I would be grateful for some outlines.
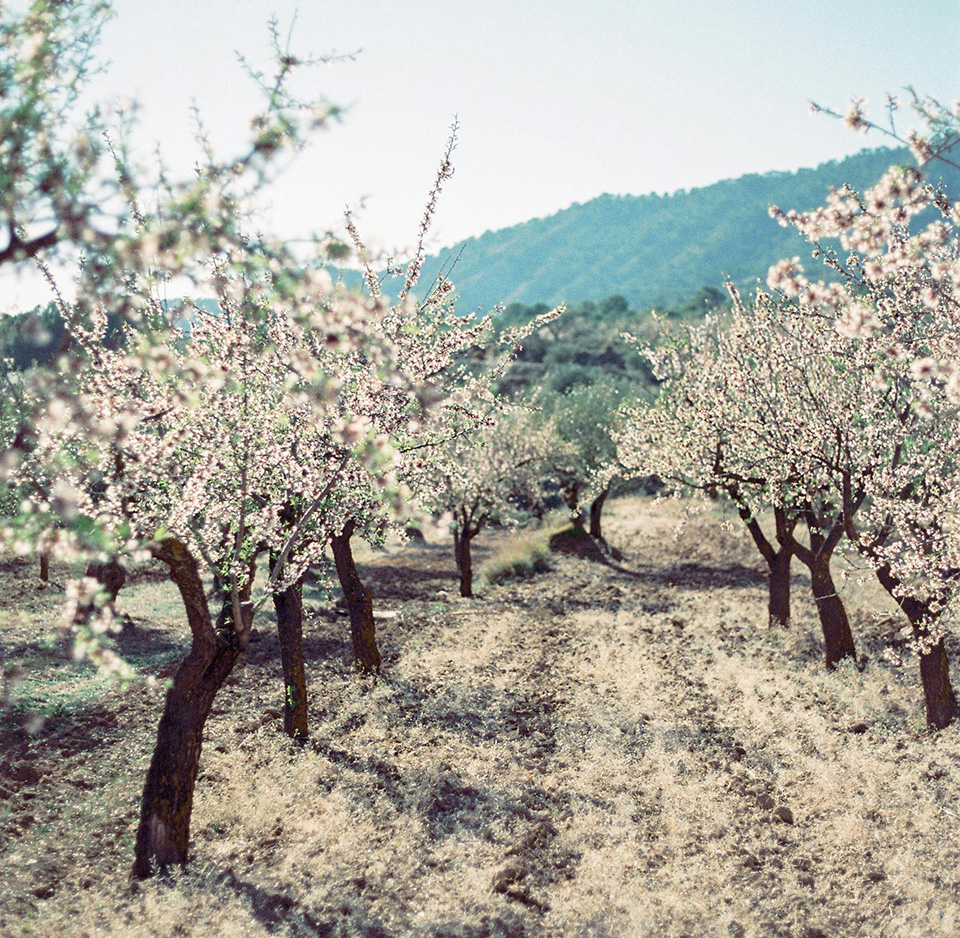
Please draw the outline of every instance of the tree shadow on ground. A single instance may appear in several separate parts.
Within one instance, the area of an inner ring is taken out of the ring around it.
[[[754,568],[737,563],[720,566],[710,566],[693,562],[680,562],[669,566],[646,564],[628,566],[622,553],[616,548],[594,538],[582,528],[570,525],[553,534],[548,542],[551,552],[601,564],[621,575],[657,586],[695,590],[706,590],[741,587],[745,585],[766,584],[768,580],[767,574]]]
[[[737,563],[724,566],[710,566],[691,562],[675,564],[668,567],[649,565],[627,566],[604,557],[603,563],[618,574],[655,586],[683,590],[709,591],[715,589],[732,589],[755,585],[767,585],[768,575],[758,569]]]
[[[305,616],[302,645],[304,661],[310,663],[352,658],[349,618],[337,616],[333,622],[326,618],[313,615],[308,611]],[[244,659],[247,664],[259,666],[280,664],[280,649],[275,620],[271,617],[260,620],[254,631]]]
[[[437,545],[408,546],[401,553],[357,564],[362,581],[370,589],[375,601],[432,601],[438,599],[438,593],[456,591],[459,584],[455,560],[451,546]],[[479,538],[473,542],[471,549],[474,570],[478,570],[483,563],[495,550],[493,544],[484,542]]]
[[[122,658],[141,671],[149,671],[153,668],[179,659],[187,653],[189,646],[183,641],[171,636],[168,629],[154,627],[146,624],[140,619],[125,616],[123,629],[114,637],[117,652]]]
[[[447,551],[443,551],[442,558],[438,553],[432,556],[412,558],[406,563],[393,563],[389,565],[358,564],[358,570],[364,583],[371,592],[375,601],[431,601],[436,599],[438,592],[454,590],[458,583],[455,566]],[[418,553],[426,550],[437,551],[437,548],[419,548]]]
[[[588,534],[584,528],[569,525],[549,536],[548,545],[551,552],[599,563],[608,563],[610,559],[602,544]]]
[[[65,760],[80,753],[87,753],[119,742],[129,730],[122,708],[107,704],[95,704],[67,712],[50,715],[39,714],[26,707],[9,707],[0,714],[0,797],[7,798],[16,793],[29,793],[43,783],[44,777],[56,773]]]
[[[74,678],[96,677],[93,664],[74,661],[69,639],[58,639],[50,642],[0,643],[0,662],[21,662],[26,680],[12,685],[9,699],[0,711],[0,757],[29,750],[38,758],[63,756],[94,749],[120,735],[122,719],[119,715],[134,708],[139,701],[125,696],[120,702],[89,698],[95,693],[100,697],[109,690],[102,687],[95,691],[58,692],[62,684],[69,689]],[[187,650],[182,643],[172,638],[162,629],[130,624],[111,639],[118,655],[142,673],[163,676],[172,672]]]
[[[229,868],[217,876],[213,885],[215,889],[225,889],[244,899],[249,906],[254,918],[271,934],[315,936],[319,938],[332,938],[343,933],[340,927],[342,916],[332,909],[326,911],[329,917],[306,907],[282,892],[272,891],[237,877],[233,869]],[[379,930],[360,933],[366,938],[386,938],[386,932]]]
[[[315,938],[391,938],[395,934],[377,921],[377,916],[370,911],[371,903],[364,894],[371,887],[363,875],[346,879],[322,909],[311,908],[280,891],[271,890],[242,879],[230,868],[216,876],[212,886],[213,891],[224,889],[241,898],[250,909],[254,917],[268,933]],[[529,923],[511,910],[504,910],[501,915],[482,915],[476,923],[461,921],[447,921],[424,930],[418,928],[418,934],[435,938],[533,938]]]
[[[187,646],[164,629],[142,624],[142,620],[124,617],[120,631],[106,637],[108,644],[113,646],[117,653],[137,670],[150,672],[154,668],[186,653]],[[89,668],[89,665],[76,664],[73,655],[71,637],[67,636],[27,641],[0,641],[0,663],[20,662],[27,663],[34,669],[46,667],[63,668]]]

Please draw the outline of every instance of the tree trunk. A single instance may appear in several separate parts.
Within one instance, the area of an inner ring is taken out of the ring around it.
[[[791,564],[793,556],[792,551],[786,548],[782,548],[773,554],[769,564],[769,588],[768,609],[770,626],[783,627],[788,626],[791,615]]]
[[[958,703],[950,682],[949,665],[944,642],[941,637],[929,651],[920,655],[921,676],[925,699],[927,724],[934,729],[942,729],[950,725],[958,714]]]
[[[738,509],[740,516],[747,526],[751,536],[768,566],[768,625],[784,627],[789,623],[791,610],[790,605],[790,571],[794,550],[793,532],[796,522],[790,520],[783,508],[774,508],[778,549],[767,537],[747,504],[741,502]],[[736,487],[729,490],[732,497],[738,498],[738,491]]]
[[[950,725],[958,715],[957,698],[950,683],[950,665],[947,659],[947,651],[942,638],[929,651],[920,656],[920,678],[923,683],[923,695],[927,708],[927,725],[939,730]]]
[[[89,563],[86,569],[85,576],[96,580],[107,597],[105,604],[115,611],[115,604],[119,593],[126,581],[126,570],[115,558],[106,563]],[[87,623],[97,614],[97,606],[95,601],[91,601],[78,606],[73,621],[75,628]]]
[[[126,581],[127,573],[125,568],[114,558],[106,563],[89,563],[85,575],[96,579],[107,594],[109,603],[114,605],[120,592]]]
[[[352,520],[346,524],[342,533],[332,537],[332,547],[337,571],[350,617],[351,633],[356,669],[360,674],[375,674],[380,672],[381,660],[376,641],[372,596],[361,580],[354,561],[349,540],[356,526]]]
[[[844,534],[846,520],[843,513],[831,517],[828,524],[808,505],[804,510],[804,516],[811,546],[806,546],[794,537],[792,525],[788,531],[778,522],[777,538],[782,547],[789,547],[792,552],[810,571],[812,589],[823,634],[827,669],[833,670],[839,661],[846,657],[857,658],[852,633],[843,603],[838,594],[830,571],[830,558]]]
[[[885,564],[876,570],[879,581],[905,614],[911,624],[915,640],[924,648],[930,647],[920,653],[920,669],[926,709],[926,722],[931,728],[942,729],[950,725],[960,712],[957,699],[951,685],[948,658],[942,637],[931,645],[929,639],[931,629],[939,615],[931,611],[929,602],[901,595],[899,579],[892,574],[889,565]]]
[[[472,562],[470,545],[473,535],[468,527],[461,529],[459,524],[454,533],[454,540],[455,554],[460,585],[460,596],[465,597],[472,597]]]
[[[219,630],[214,627],[196,561],[181,542],[168,537],[153,549],[154,555],[167,564],[182,597],[192,634],[192,649],[179,668],[167,696],[157,735],[157,742],[147,774],[135,847],[134,876],[142,879],[171,864],[183,864],[187,861],[192,804],[202,745],[204,726],[215,697],[242,652],[239,634],[231,624]],[[247,604],[244,615],[251,610]]]
[[[41,552],[39,557],[40,565],[39,579],[44,582],[49,582],[50,576],[49,562],[50,560],[48,551]]]
[[[591,503],[589,510],[589,533],[591,537],[603,544],[606,543],[602,533],[602,513],[605,502],[609,494],[609,488],[605,488],[600,493]]]
[[[303,576],[297,581],[281,591],[274,593],[273,599],[276,616],[280,648],[284,690],[284,731],[293,739],[305,739],[308,735],[308,712],[306,682],[302,643],[303,629],[303,601],[302,596]],[[277,560],[272,557],[271,568]]]
[[[828,669],[834,669],[839,661],[846,657],[856,658],[855,646],[847,616],[842,601],[838,595],[830,570],[829,557],[817,552],[810,567],[812,588],[817,607],[824,639],[826,662]]]
[[[571,523],[576,527],[582,529],[583,527],[583,512],[580,506],[580,499],[581,483],[577,481],[562,483],[561,490],[561,496],[569,511]]]

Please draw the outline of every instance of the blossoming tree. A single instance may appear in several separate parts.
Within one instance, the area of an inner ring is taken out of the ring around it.
[[[928,723],[939,728],[954,720],[958,707],[950,684],[943,629],[955,606],[960,556],[956,527],[957,405],[960,400],[960,240],[957,233],[960,205],[915,167],[893,166],[874,187],[860,194],[848,188],[833,192],[824,207],[812,212],[770,211],[784,224],[793,224],[812,245],[814,257],[826,263],[831,279],[810,281],[797,257],[770,270],[769,286],[829,319],[847,345],[846,353],[859,357],[881,389],[898,400],[900,409],[890,422],[876,421],[878,433],[889,433],[895,447],[867,478],[867,511],[847,518],[847,532],[911,622],[924,685]],[[928,125],[928,133],[909,132],[907,139],[921,165],[936,160],[949,162],[957,138],[958,114],[914,95],[913,108]],[[857,130],[875,125],[866,119],[863,102],[854,102],[846,121]],[[888,101],[892,135],[896,104]]]
[[[543,503],[550,485],[557,483],[556,461],[567,461],[574,454],[564,446],[551,422],[524,408],[513,406],[491,416],[479,431],[452,429],[444,445],[429,462],[411,466],[414,491],[436,514],[449,514],[454,536],[454,548],[461,597],[473,596],[473,575],[471,543],[484,527],[492,523],[506,524],[527,517]]]
[[[36,0],[20,15],[5,9],[0,22],[0,210],[5,241],[0,248],[0,263],[22,263],[38,256],[48,256],[60,245],[107,247],[116,225],[110,216],[120,184],[116,176],[104,172],[104,161],[110,159],[102,140],[104,122],[100,109],[79,110],[80,96],[97,68],[92,55],[100,30],[110,13],[109,5],[102,2],[62,3]]]
[[[262,285],[243,292],[222,314],[195,315],[188,335],[168,345],[164,369],[144,370],[142,356],[104,349],[95,330],[79,337],[88,357],[70,384],[72,405],[54,399],[38,427],[35,445],[17,469],[17,478],[26,479],[39,465],[56,468],[55,505],[33,504],[34,517],[59,522],[63,547],[75,552],[97,550],[112,555],[147,552],[166,564],[180,592],[194,641],[169,690],[144,793],[135,867],[138,874],[185,858],[191,805],[204,725],[215,695],[248,644],[255,609],[298,578],[341,522],[332,494],[352,459],[372,466],[383,462],[386,442],[358,436],[344,420],[335,371],[287,349],[281,339],[292,323],[292,311]],[[364,349],[368,360],[385,362],[385,345],[360,325],[378,312],[318,277],[302,278],[300,299],[310,307],[310,319],[297,318],[297,327],[322,331],[327,343]],[[210,611],[200,575],[203,567],[217,574],[225,585],[225,602],[216,620]],[[255,592],[255,561],[262,551],[273,556],[269,579]],[[298,506],[293,524],[284,509]]]
[[[603,535],[602,516],[604,506],[611,493],[626,474],[617,457],[617,448],[612,435],[618,410],[624,403],[624,393],[612,383],[601,381],[572,388],[565,392],[536,396],[535,403],[542,407],[555,426],[557,434],[570,454],[566,461],[556,466],[561,472],[561,487],[575,525],[582,528],[586,518],[588,534],[602,545],[606,543]]]
[[[409,289],[392,305],[375,291],[364,298],[332,283],[322,268],[324,243],[313,263],[294,258],[284,246],[248,236],[249,195],[270,180],[276,156],[295,147],[332,112],[327,105],[302,105],[289,93],[287,80],[300,61],[278,46],[276,74],[256,77],[265,93],[265,109],[252,120],[251,147],[238,158],[220,162],[208,150],[195,178],[179,184],[161,176],[150,199],[160,207],[150,214],[142,209],[141,190],[122,145],[115,148],[116,176],[105,181],[126,197],[109,244],[78,238],[88,250],[73,301],[59,300],[69,342],[56,368],[29,374],[24,391],[31,412],[16,427],[2,470],[18,485],[43,479],[42,496],[28,497],[4,528],[5,539],[16,547],[47,538],[65,559],[151,555],[165,564],[180,593],[192,637],[191,649],[169,686],[142,800],[134,870],[139,877],[187,857],[190,818],[204,726],[215,696],[248,643],[254,614],[270,597],[286,597],[329,540],[344,535],[361,503],[374,492],[381,511],[401,495],[395,472],[397,441],[414,437],[436,390],[433,376],[474,334],[474,326],[438,320],[435,345],[426,346]],[[186,301],[175,309],[157,299],[175,281],[186,294],[218,297],[219,313],[205,315],[202,304]],[[85,647],[105,666],[123,667],[96,636],[110,624],[93,620]],[[207,569],[223,587],[224,603],[217,617],[211,611],[201,575]],[[125,342],[119,350],[105,347],[102,334],[110,314],[124,321]],[[91,601],[98,586],[87,579],[73,594],[78,605]],[[267,582],[256,584],[256,558],[265,552],[271,559]],[[464,382],[457,392],[466,409],[474,389]],[[42,20],[40,43],[56,41]],[[356,488],[367,492],[358,499],[341,496]]]
[[[828,667],[856,654],[849,623],[831,575],[830,559],[843,533],[843,519],[811,454],[829,437],[829,431],[815,425],[806,411],[811,405],[806,389],[812,384],[833,387],[834,374],[817,372],[816,341],[832,333],[800,320],[792,333],[781,328],[773,308],[746,309],[735,294],[734,310],[727,321],[709,320],[702,326],[689,329],[685,339],[670,342],[651,354],[662,385],[660,397],[652,407],[637,406],[623,411],[618,443],[622,462],[638,471],[656,472],[665,480],[712,495],[723,493],[732,500],[769,568],[769,621],[785,625],[790,618],[790,564],[794,555],[808,566],[821,624]],[[774,515],[774,536],[767,536],[757,518],[767,509]],[[796,536],[796,528],[803,521],[810,535],[806,544]]]

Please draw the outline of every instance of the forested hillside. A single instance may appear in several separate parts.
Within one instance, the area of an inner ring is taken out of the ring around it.
[[[871,186],[893,162],[914,163],[908,150],[874,149],[812,169],[747,175],[705,187],[666,194],[616,196],[607,194],[549,216],[466,240],[428,259],[423,282],[428,284],[438,271],[454,267],[450,276],[461,298],[461,311],[503,303],[574,303],[621,293],[634,308],[685,303],[703,284],[722,285],[725,274],[737,283],[750,283],[783,257],[810,252],[794,229],[781,226],[767,214],[771,203],[785,209],[808,210],[822,203],[831,188],[847,183],[857,189]],[[949,188],[955,192],[960,173],[943,165]]]
[[[597,302],[587,300],[568,306],[560,317],[526,338],[500,383],[499,390],[513,397],[529,395],[538,389],[562,394],[577,386],[588,386],[601,382],[631,395],[651,393],[655,383],[648,360],[641,350],[644,345],[657,346],[680,325],[700,320],[707,312],[719,310],[729,305],[729,296],[724,290],[705,286],[685,303],[668,309],[658,309],[656,317],[648,310],[631,308],[624,296],[616,294]],[[495,319],[499,329],[521,326],[550,309],[544,304],[511,303]]]

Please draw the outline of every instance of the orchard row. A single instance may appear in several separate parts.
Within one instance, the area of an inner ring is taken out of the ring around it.
[[[452,170],[454,131],[429,194],[413,258],[390,268],[390,298],[350,218],[345,241],[320,231],[309,255],[258,233],[253,198],[270,184],[280,158],[301,146],[337,112],[329,103],[299,101],[290,84],[305,62],[275,40],[275,71],[251,76],[263,92],[246,151],[223,161],[204,144],[195,176],[180,181],[139,171],[122,134],[110,134],[100,111],[76,114],[107,4],[37,0],[22,17],[3,11],[0,25],[0,190],[8,237],[0,264],[38,263],[51,283],[65,327],[54,365],[7,373],[1,427],[5,546],[97,565],[70,592],[78,646],[103,667],[131,677],[104,637],[113,626],[100,572],[127,557],[164,563],[181,596],[193,643],[169,687],[144,788],[133,866],[138,877],[185,860],[204,726],[218,692],[247,646],[257,610],[274,602],[284,649],[288,731],[297,733],[306,705],[299,641],[302,577],[331,544],[351,608],[360,669],[379,667],[364,594],[348,549],[354,532],[374,542],[419,513],[452,516],[462,593],[471,590],[470,541],[487,521],[536,508],[553,490],[575,513],[589,490],[596,535],[605,494],[618,474],[648,473],[734,499],[771,566],[771,614],[787,619],[780,570],[795,556],[809,566],[823,623],[828,665],[855,651],[830,575],[829,558],[843,536],[850,540],[902,606],[915,630],[931,724],[945,726],[956,714],[942,638],[960,568],[956,520],[957,305],[960,277],[956,231],[959,209],[914,170],[895,168],[863,197],[844,189],[816,214],[780,216],[809,237],[835,276],[827,283],[809,282],[796,262],[782,264],[750,305],[736,297],[730,322],[708,324],[654,354],[663,394],[655,405],[620,405],[597,440],[563,426],[574,406],[532,416],[493,392],[523,338],[545,328],[558,310],[514,330],[494,331],[494,318],[459,318],[452,284],[442,279],[418,296],[424,247],[437,199]],[[917,100],[931,133],[910,140],[920,157],[935,160],[957,125],[957,115]],[[332,281],[325,265],[351,251],[365,272],[362,292]],[[762,535],[755,515],[768,507],[777,517],[776,545]],[[56,272],[71,261],[78,271],[69,291]],[[219,609],[211,610],[203,574],[212,576]],[[254,578],[261,557],[270,560],[265,582]],[[839,239],[839,254],[817,239]]]

